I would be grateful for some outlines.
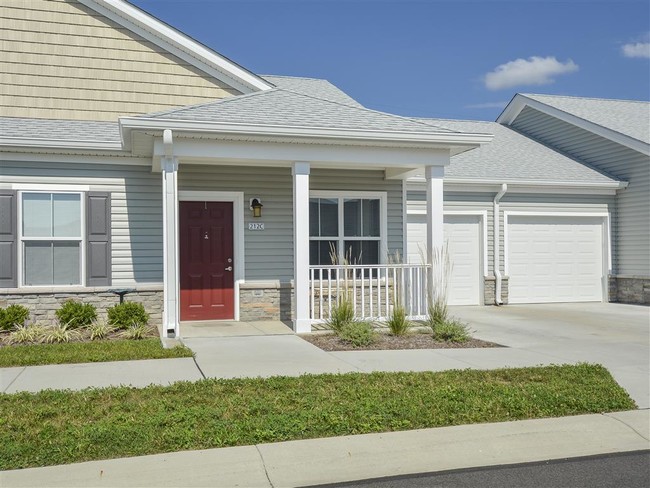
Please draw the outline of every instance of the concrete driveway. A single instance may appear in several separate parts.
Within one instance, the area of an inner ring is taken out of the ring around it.
[[[548,304],[510,305],[499,307],[450,307],[451,313],[469,324],[476,337],[495,342],[533,354],[556,358],[557,363],[591,362],[604,365],[635,400],[640,408],[650,408],[650,308],[643,306],[607,303],[580,303],[576,304]]]

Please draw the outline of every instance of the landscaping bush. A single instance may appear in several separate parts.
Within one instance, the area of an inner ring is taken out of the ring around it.
[[[55,313],[60,323],[70,329],[76,329],[88,326],[97,319],[96,307],[92,304],[86,304],[72,300],[67,300]]]
[[[366,346],[374,342],[375,338],[375,333],[372,324],[367,321],[355,321],[345,323],[338,334],[341,338],[355,347],[359,347]]]
[[[348,324],[354,322],[355,318],[354,304],[347,295],[342,295],[338,300],[336,304],[332,306],[330,317],[326,322],[326,323],[332,330],[338,334]]]
[[[146,325],[149,320],[149,315],[145,310],[144,306],[140,303],[132,302],[125,302],[112,306],[107,309],[108,323],[117,329],[123,330],[135,325]]]
[[[387,325],[389,329],[391,334],[395,336],[401,336],[407,333],[408,329],[411,327],[411,323],[407,316],[404,306],[397,305],[392,308],[391,314],[387,321]]]
[[[459,343],[465,342],[470,339],[470,335],[468,326],[460,321],[455,319],[444,321],[436,324],[432,327],[434,339],[441,341]]]
[[[20,326],[23,326],[29,315],[29,311],[25,306],[14,304],[4,308],[0,308],[0,330],[8,331]]]

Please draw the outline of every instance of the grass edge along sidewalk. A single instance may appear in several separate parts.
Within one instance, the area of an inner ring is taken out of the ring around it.
[[[304,375],[299,377],[284,377],[218,380],[212,379],[139,389],[127,387],[83,390],[79,392],[47,390],[40,393],[0,394],[0,469],[4,470],[178,451],[245,445],[302,439],[428,428],[454,425],[564,416],[635,409],[635,403],[601,365],[571,365],[491,370],[458,370],[441,372]]]
[[[53,344],[37,344],[4,346],[0,348],[0,367],[15,367],[54,364],[66,364],[117,361],[148,359],[191,357],[193,354],[191,350],[183,346],[165,349],[162,345],[159,338],[146,338],[138,340],[105,340],[89,342],[76,342]]]

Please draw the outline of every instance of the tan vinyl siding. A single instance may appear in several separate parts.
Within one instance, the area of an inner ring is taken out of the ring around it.
[[[616,201],[617,221],[613,229],[618,246],[617,265],[614,269],[614,274],[650,276],[650,157],[609,140],[530,108],[526,107],[512,124],[514,128],[548,144],[606,173],[629,183],[627,188],[618,192]]]
[[[0,169],[0,180],[3,184],[20,183],[71,185],[89,185],[91,191],[106,191],[111,193],[112,259],[112,270],[113,286],[130,286],[148,284],[158,284],[162,282],[162,206],[161,174],[151,174],[150,166],[112,164],[108,158],[106,164],[87,164],[56,162],[16,162],[4,156]]]
[[[261,220],[265,225],[265,231],[248,231],[248,223],[254,221],[247,207],[244,212],[245,281],[266,280],[276,280],[287,282],[293,279],[293,187],[291,170],[287,168],[275,168],[224,166],[216,166],[181,164],[179,172],[179,190],[244,192],[244,202],[246,206],[251,198],[260,197],[264,206]],[[383,171],[354,171],[313,169],[310,178],[310,190],[387,191],[388,225],[388,246],[391,251],[402,250],[402,208],[401,181],[384,181]]]
[[[207,102],[239,93],[215,78],[206,75],[187,63],[75,1],[69,0],[7,0],[0,7],[0,82],[3,88],[0,94],[0,110],[3,116],[87,120],[117,120],[118,116],[148,113],[186,105]]]

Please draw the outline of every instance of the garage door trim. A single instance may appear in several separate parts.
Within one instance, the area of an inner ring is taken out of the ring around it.
[[[601,219],[602,223],[602,232],[603,240],[601,244],[603,260],[602,267],[602,273],[605,278],[602,283],[603,289],[603,301],[608,301],[608,293],[607,278],[611,271],[611,261],[610,213],[606,212],[543,212],[521,211],[504,211],[504,231],[503,240],[504,262],[504,274],[509,277],[509,216],[549,217],[568,218],[572,217]]]

